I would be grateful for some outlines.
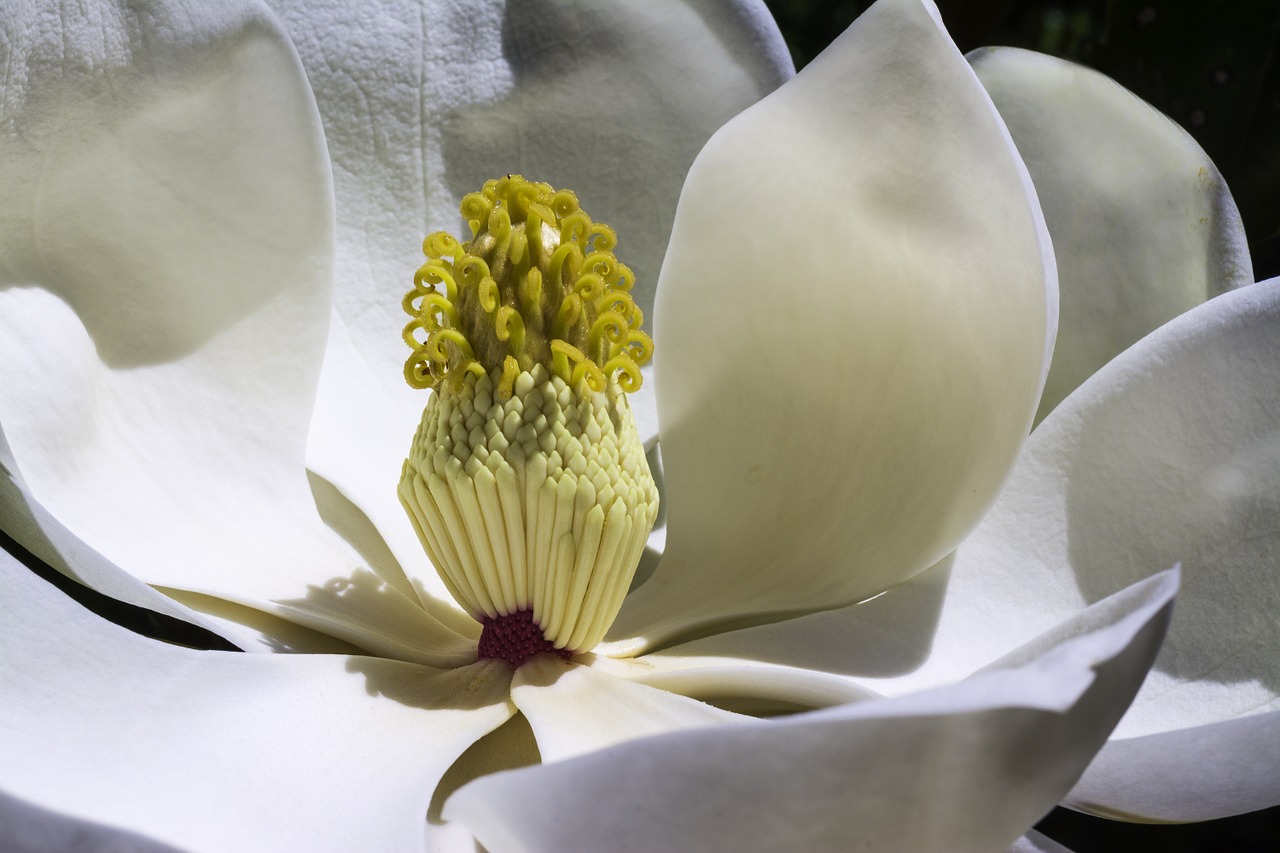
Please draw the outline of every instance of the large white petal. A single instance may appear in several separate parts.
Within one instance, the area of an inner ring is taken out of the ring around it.
[[[650,642],[754,613],[834,607],[874,595],[926,568],[952,548],[989,506],[1031,422],[1051,347],[1056,298],[1052,254],[1029,180],[987,95],[939,23],[929,0],[881,0],[794,80],[728,124],[709,142],[688,176],[662,275],[655,320],[657,387],[667,485],[668,539],[663,561],[652,579],[627,600],[614,635],[642,635]]]
[[[517,670],[512,686],[512,700],[531,725],[543,761],[554,761],[585,754],[625,741],[656,734],[744,722],[751,718],[728,712],[696,700],[629,681],[578,663],[570,663],[550,655],[544,655]]]
[[[620,236],[619,257],[637,272],[636,299],[647,315],[681,184],[699,148],[720,125],[792,75],[791,59],[770,15],[759,0],[711,4],[666,0],[637,3],[568,2],[528,4],[498,0],[421,3],[277,0],[274,7],[298,48],[319,103],[334,168],[338,216],[337,306],[358,349],[397,406],[402,449],[406,451],[424,402],[401,378],[407,351],[399,334],[407,320],[399,304],[423,258],[420,247],[426,233],[442,228],[459,235],[466,228],[457,209],[461,198],[492,178],[514,172],[576,191],[590,216],[613,226]]]
[[[863,605],[701,640],[670,652],[744,657],[850,675],[868,687],[893,694],[960,678],[1088,603],[1162,566],[1182,563],[1184,586],[1165,647],[1133,707],[1072,803],[1089,811],[1158,820],[1205,819],[1278,803],[1275,716],[1280,708],[1280,529],[1280,280],[1271,280],[1220,295],[1163,327],[1117,358],[1070,396],[1033,434],[998,503],[955,555],[918,578]]]
[[[1166,117],[1104,75],[1057,58],[1013,48],[985,48],[969,54],[970,61],[1003,117],[1035,184],[1053,242],[1060,282],[1060,320],[1054,356],[1037,416],[1039,421],[1094,371],[1152,330],[1217,293],[1253,282],[1247,242],[1239,213],[1221,174],[1192,137]]]
[[[23,8],[3,17],[6,65],[0,145],[0,182],[6,202],[0,217],[0,422],[20,476],[36,499],[91,548],[149,583],[225,597],[295,617],[384,653],[414,656],[433,638],[445,647],[453,636],[407,597],[386,596],[349,618],[333,605],[331,584],[359,586],[367,569],[323,528],[303,468],[306,437],[328,325],[334,223],[329,168],[318,115],[297,57],[269,13],[247,4],[155,8],[143,14],[127,4]]]
[[[882,701],[867,702],[775,720],[709,728],[641,739],[576,758],[482,778],[459,790],[445,805],[445,816],[469,826],[490,851],[654,850],[746,851],[875,849],[924,851],[987,851],[1007,848],[1071,786],[1122,712],[1156,653],[1176,588],[1176,575],[1168,572],[1101,603],[1013,660],[950,687]],[[573,820],[565,819],[564,803],[573,803]]]
[[[0,787],[32,804],[76,817],[127,829],[190,851],[421,850],[427,842],[427,810],[435,786],[451,763],[475,740],[500,725],[513,713],[508,698],[509,668],[496,662],[446,672],[408,663],[337,655],[252,655],[184,650],[144,639],[97,619],[0,553],[0,680],[6,685],[0,703]]]

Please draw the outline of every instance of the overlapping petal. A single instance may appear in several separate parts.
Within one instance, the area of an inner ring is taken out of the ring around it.
[[[710,141],[689,174],[663,270],[655,313],[656,360],[668,520],[665,557],[652,579],[627,599],[613,636],[643,636],[650,643],[754,615],[839,606],[879,593],[925,568],[952,548],[989,506],[1030,424],[1052,344],[1056,298],[1052,253],[1028,178],[990,101],[926,1],[888,0],[873,7],[796,79],[730,122]]]
[[[445,805],[445,817],[465,823],[491,852],[682,849],[746,851],[788,849],[896,849],[952,851],[1004,849],[1070,787],[1123,710],[1157,651],[1177,585],[1176,574],[1164,573],[1101,603],[1025,650],[1024,654],[950,687],[884,701],[853,704],[797,716],[645,738],[584,756],[481,778],[458,791]],[[566,822],[559,806],[568,801],[592,820]]]
[[[1054,244],[1061,295],[1058,336],[1052,364],[1036,418],[1041,421],[1071,391],[1120,352],[1162,324],[1218,293],[1253,282],[1246,238],[1237,208],[1218,169],[1186,131],[1108,78],[1092,70],[1050,56],[1013,48],[986,48],[970,53],[969,60],[1000,112],[1033,179]]]
[[[329,163],[314,102],[293,49],[270,15],[248,4],[198,10],[162,8],[147,14],[122,5],[28,9],[3,17],[8,48],[0,174],[7,202],[0,237],[0,420],[17,474],[39,502],[88,545],[150,584],[217,596],[295,618],[381,653],[441,662],[456,658],[462,639],[424,612],[407,586],[401,591],[375,575],[321,523],[304,471],[306,438],[328,328],[333,222]]]
[[[423,849],[427,827],[424,818],[435,787],[450,764],[478,737],[502,724],[514,711],[508,700],[509,668],[496,662],[446,672],[408,663],[334,655],[251,655],[183,650],[140,638],[90,615],[5,554],[0,554],[0,620],[0,677],[5,685],[5,701],[0,704],[0,729],[6,733],[0,756],[0,788],[19,792],[27,802],[72,816],[128,829],[190,851]]]
[[[890,695],[948,682],[979,667],[1089,603],[1163,566],[1181,562],[1185,584],[1164,650],[1133,708],[1070,802],[1110,816],[1158,820],[1205,819],[1273,805],[1280,799],[1276,786],[1277,628],[1274,616],[1280,606],[1280,526],[1280,426],[1280,387],[1274,367],[1280,357],[1280,280],[1270,280],[1221,295],[1162,327],[1113,361],[1068,398],[1033,434],[996,506],[952,557],[910,582],[866,604],[697,641],[671,650],[693,655],[728,655],[843,674]]]

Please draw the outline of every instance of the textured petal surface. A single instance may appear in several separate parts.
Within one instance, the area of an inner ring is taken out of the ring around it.
[[[651,737],[572,759],[482,778],[461,789],[445,805],[445,816],[467,824],[491,853],[514,851],[698,849],[707,851],[886,849],[921,851],[1005,850],[1070,787],[1132,697],[1159,645],[1176,587],[1176,575],[1163,574],[1101,603],[1012,660],[945,689],[783,718]],[[575,820],[566,820],[556,804],[574,802]]]
[[[683,176],[703,143],[721,124],[793,74],[787,49],[763,4],[752,0],[713,4],[664,1],[628,4],[569,2],[532,4],[467,0],[427,3],[280,2],[272,3],[300,52],[318,101],[333,162],[338,211],[337,306],[357,347],[400,411],[402,442],[406,450],[424,402],[401,379],[407,352],[399,334],[407,319],[399,304],[423,258],[420,247],[426,233],[440,229],[461,233],[460,199],[489,179],[514,172],[576,191],[592,218],[610,224],[620,234],[619,257],[636,271],[638,302],[647,315]]]
[[[969,59],[1000,112],[1032,176],[1052,238],[1059,272],[1060,320],[1054,357],[1036,420],[1040,420],[1085,379],[1120,352],[1162,324],[1219,292],[1253,282],[1250,259],[1240,215],[1220,173],[1197,143],[1175,123],[1108,78],[1092,70],[1053,57],[1014,48],[988,48],[970,53]]]
[[[329,166],[315,105],[294,51],[267,12],[245,5],[157,7],[144,13],[121,4],[78,6],[20,10],[4,17],[5,67],[0,179],[6,201],[0,222],[0,421],[17,470],[35,498],[90,547],[148,583],[215,595],[290,615],[385,654],[431,657],[421,648],[435,639],[443,649],[454,637],[408,597],[365,595],[363,609],[333,607],[336,595],[367,590],[368,569],[321,524],[305,474],[304,448],[328,325],[333,221]]]
[[[653,578],[630,597],[614,630],[617,637],[643,635],[650,643],[750,614],[836,607],[876,594],[926,568],[952,548],[989,506],[1030,424],[1050,350],[1056,301],[1052,255],[1029,181],[993,106],[925,0],[886,0],[875,5],[797,78],[729,124],[710,141],[689,174],[662,274],[655,315],[657,389],[667,489],[668,534],[664,559]]]
[[[0,678],[6,686],[0,706],[0,786],[30,804],[132,831],[189,851],[421,850],[427,843],[427,809],[435,786],[447,768],[473,741],[502,724],[513,712],[507,697],[510,670],[503,664],[480,664],[455,671],[439,671],[408,663],[333,655],[248,655],[184,650],[149,641],[100,621],[1,553]]]
[[[702,655],[730,655],[851,675],[870,688],[893,694],[962,677],[1084,605],[1162,566],[1182,563],[1183,589],[1165,647],[1133,707],[1074,802],[1092,811],[1166,820],[1205,819],[1277,803],[1274,716],[1280,705],[1280,525],[1280,280],[1271,280],[1221,295],[1158,330],[1088,380],[1034,432],[997,505],[953,556],[911,582],[863,605],[701,640],[669,651]]]

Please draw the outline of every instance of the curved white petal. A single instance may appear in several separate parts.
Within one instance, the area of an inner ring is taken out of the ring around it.
[[[269,13],[245,3],[195,9],[159,6],[143,16],[129,4],[26,9],[3,18],[8,58],[0,152],[0,182],[6,202],[0,225],[0,421],[16,467],[35,498],[88,545],[148,583],[215,595],[291,616],[377,651],[421,657],[423,640],[457,641],[407,598],[345,618],[329,602],[328,585],[356,581],[365,568],[323,528],[303,469],[306,436],[328,326],[333,220],[329,165],[316,109],[297,57]]]
[[[1220,295],[1161,328],[1110,363],[1068,398],[1033,434],[998,503],[953,557],[916,579],[866,604],[690,643],[686,653],[745,657],[851,675],[869,687],[891,694],[947,682],[983,665],[1081,607],[1159,567],[1181,562],[1184,585],[1166,645],[1136,702],[1101,758],[1106,768],[1077,799],[1091,811],[1165,820],[1204,819],[1277,803],[1276,775],[1248,762],[1235,772],[1237,757],[1251,752],[1262,761],[1277,754],[1271,718],[1280,707],[1280,525],[1280,286],[1276,279]],[[1216,757],[1212,749],[1173,749],[1196,740],[1228,743]],[[1184,768],[1179,772],[1142,772],[1146,765]],[[1114,748],[1125,761],[1107,759]]]
[[[645,685],[757,716],[763,716],[822,708],[880,697],[878,693],[863,686],[855,679],[828,672],[770,663],[764,660],[696,655],[685,646],[677,646],[669,651],[632,658],[617,659],[598,657],[591,663],[594,669]]]
[[[1272,807],[1280,802],[1280,709],[1140,737],[1111,739],[1063,802],[1075,809],[1115,819],[1145,822],[1179,822],[1209,820]]]
[[[575,2],[529,4],[470,0],[428,3],[278,2],[272,3],[301,54],[319,104],[333,161],[338,210],[337,305],[355,344],[406,420],[400,440],[406,450],[425,400],[406,386],[401,373],[408,354],[399,334],[407,320],[399,304],[423,258],[420,247],[426,233],[441,229],[461,233],[460,199],[487,180],[513,171],[576,191],[590,216],[615,228],[620,236],[618,256],[636,271],[638,302],[647,315],[681,183],[700,146],[724,122],[793,74],[787,49],[763,3],[753,0],[708,4],[666,1],[627,4]]]
[[[1176,587],[1176,575],[1164,574],[1096,606],[1085,620],[1067,626],[1027,662],[992,669],[943,689],[783,718],[651,737],[565,761],[484,777],[459,790],[445,805],[445,817],[465,823],[492,853],[508,851],[693,849],[709,851],[886,849],[921,851],[987,851],[1007,848],[1070,787],[1122,712],[1156,653]],[[574,820],[566,820],[558,804],[574,803]]]
[[[1060,282],[1060,321],[1054,357],[1036,419],[1041,420],[1073,389],[1117,354],[1159,326],[1217,293],[1253,282],[1247,242],[1239,213],[1221,174],[1192,137],[1166,117],[1104,75],[1057,58],[1013,48],[983,48],[968,55],[972,65],[1004,119],[1035,184],[1053,242]]]
[[[623,742],[646,736],[718,725],[741,723],[750,719],[689,698],[639,684],[580,664],[568,662],[551,655],[544,655],[518,669],[512,683],[512,700],[531,725],[542,760],[551,762],[586,754]]]
[[[506,720],[513,710],[508,700],[509,668],[496,662],[446,672],[408,663],[334,655],[253,655],[189,651],[149,641],[98,620],[6,556],[0,554],[0,680],[6,685],[0,703],[0,787],[32,804],[80,818],[130,830],[189,851],[419,850],[426,844],[428,803],[444,771],[471,743]]]
[[[247,635],[233,627],[218,625],[203,615],[181,605],[116,566],[73,534],[33,497],[22,481],[0,435],[0,530],[47,565],[82,584],[112,598],[186,621],[215,632],[243,648],[248,648]]]
[[[731,122],[709,142],[688,176],[662,275],[655,323],[657,387],[667,485],[668,539],[663,561],[653,578],[627,600],[614,636],[643,635],[650,643],[748,614],[834,607],[874,595],[920,571],[954,547],[989,505],[1029,427],[1051,346],[1055,300],[1052,254],[1029,180],[990,101],[925,0],[881,0],[793,81]]]
[[[1280,388],[1274,369],[1280,335],[1280,279],[1221,295],[1165,326],[1104,368],[1034,433],[996,506],[954,555],[911,581],[861,605],[694,642],[686,648],[700,654],[737,654],[867,677],[872,685],[895,693],[952,680],[998,656],[1089,602],[1160,567],[1182,562],[1186,582],[1168,645],[1182,645],[1181,665],[1207,672],[1224,660],[1242,682],[1272,682],[1276,657],[1268,652],[1267,613],[1273,612],[1277,586],[1276,494],[1280,493],[1276,438]],[[1215,702],[1181,702],[1169,695],[1170,710],[1208,722],[1227,708]]]

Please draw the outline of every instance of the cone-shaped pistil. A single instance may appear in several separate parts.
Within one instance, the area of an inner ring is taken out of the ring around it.
[[[653,345],[639,328],[642,317],[629,295],[632,273],[613,256],[614,232],[583,214],[572,194],[509,176],[462,201],[474,238],[463,245],[442,232],[429,236],[423,246],[428,258],[403,304],[413,318],[404,333],[414,351],[405,368],[410,385],[434,388],[401,475],[399,494],[428,554],[456,601],[484,626],[479,656],[505,659],[514,666],[546,649],[569,653],[589,650],[603,638],[626,594],[657,512],[657,494],[624,392],[636,389]]]

